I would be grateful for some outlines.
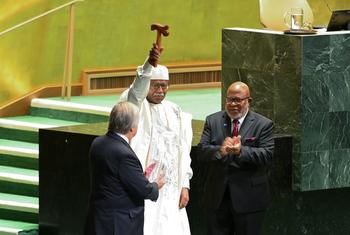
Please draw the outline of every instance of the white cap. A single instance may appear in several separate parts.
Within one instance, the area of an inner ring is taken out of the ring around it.
[[[162,65],[157,65],[157,67],[152,67],[152,75],[151,80],[169,80],[169,75],[167,67],[166,67]]]

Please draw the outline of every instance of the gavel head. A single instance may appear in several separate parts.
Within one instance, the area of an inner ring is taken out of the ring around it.
[[[152,24],[151,27],[152,32],[154,30],[156,30],[164,36],[165,36],[165,37],[169,35],[169,26],[167,25],[156,24]]]

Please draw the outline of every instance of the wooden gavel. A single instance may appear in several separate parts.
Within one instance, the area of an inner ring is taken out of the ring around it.
[[[156,44],[159,50],[161,50],[161,39],[162,35],[166,37],[169,35],[169,26],[167,25],[163,25],[156,23],[151,25],[151,31],[157,30],[157,33]],[[149,62],[155,67],[157,66],[157,61],[153,60]]]

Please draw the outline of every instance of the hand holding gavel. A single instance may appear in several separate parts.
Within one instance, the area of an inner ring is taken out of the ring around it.
[[[163,50],[163,48],[158,48],[157,44],[154,43],[153,46],[149,52],[149,56],[148,61],[153,67],[156,67],[158,63],[158,62],[160,59],[160,55]]]
[[[167,25],[156,24],[152,24],[151,26],[151,30],[157,30],[157,35],[156,42],[157,43],[153,44],[153,48],[150,51],[149,58],[148,60],[151,65],[155,67],[157,67],[158,62],[160,57],[160,55],[163,50],[162,46],[161,45],[161,37],[162,35],[166,37],[167,36],[169,35],[169,26]]]

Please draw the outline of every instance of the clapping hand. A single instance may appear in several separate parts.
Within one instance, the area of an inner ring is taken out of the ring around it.
[[[240,135],[238,136],[225,138],[225,139],[219,150],[220,155],[222,156],[226,156],[230,154],[231,153],[238,156],[240,154],[241,146],[241,137]]]

